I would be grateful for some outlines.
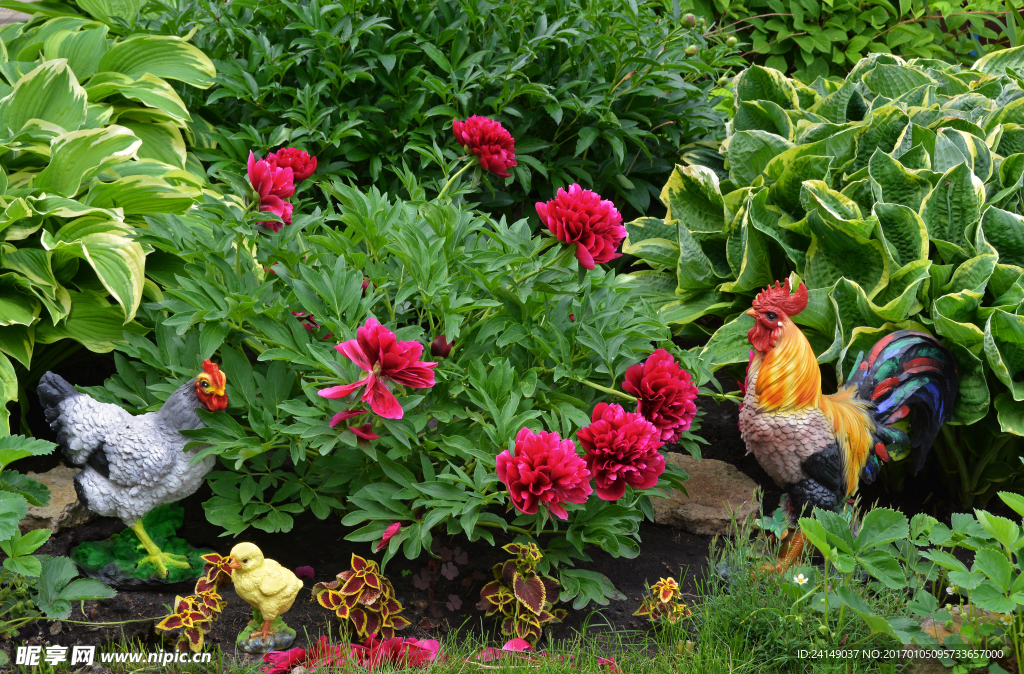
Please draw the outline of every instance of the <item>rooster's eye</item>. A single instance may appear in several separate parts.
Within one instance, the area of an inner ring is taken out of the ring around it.
[[[767,312],[766,317],[769,321],[773,321],[773,322],[777,320],[777,315],[773,312]]]

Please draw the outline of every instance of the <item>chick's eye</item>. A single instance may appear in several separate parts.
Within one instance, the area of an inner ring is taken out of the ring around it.
[[[242,560],[243,564],[248,563],[249,560],[247,558]]]

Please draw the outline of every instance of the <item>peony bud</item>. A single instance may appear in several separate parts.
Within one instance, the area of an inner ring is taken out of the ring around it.
[[[692,45],[686,48],[685,53],[688,56],[695,56],[698,52],[698,48],[696,45]]]
[[[726,44],[729,48],[735,48],[738,44],[738,39],[734,36],[730,36],[727,41]]]
[[[691,13],[687,13],[682,19],[681,23],[683,28],[693,28],[696,24],[696,17]]]
[[[432,357],[443,358],[447,358],[451,352],[454,342],[447,342],[444,334],[437,336],[431,343],[430,350]]]

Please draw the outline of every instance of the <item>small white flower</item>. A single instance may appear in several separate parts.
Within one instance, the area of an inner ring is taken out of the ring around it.
[[[1004,625],[1008,625],[1012,624],[1013,620],[1012,614],[1004,614],[1000,616],[1000,620]]]
[[[797,584],[802,586],[809,582],[809,579],[801,573],[794,576],[793,581]]]
[[[948,595],[952,595],[956,593],[958,589],[956,585],[951,585],[946,588],[946,592]]]

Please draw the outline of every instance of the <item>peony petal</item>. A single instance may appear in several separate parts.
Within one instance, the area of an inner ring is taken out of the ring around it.
[[[368,383],[370,377],[350,384],[339,386],[331,387],[319,390],[318,393],[321,397],[332,399],[344,398]]]
[[[347,357],[361,369],[367,372],[373,372],[374,355],[368,355],[361,347],[359,340],[349,340],[337,345],[335,349]]]
[[[341,412],[340,412],[333,416],[329,424],[330,427],[334,427],[343,421],[347,420],[347,419],[367,413],[365,410],[346,410]],[[334,387],[337,388],[345,388],[343,387]],[[329,397],[328,395],[323,397]]]
[[[404,411],[397,399],[378,378],[371,375],[368,378],[369,383],[362,400],[370,405],[373,412],[384,418],[395,419],[403,419]]]

